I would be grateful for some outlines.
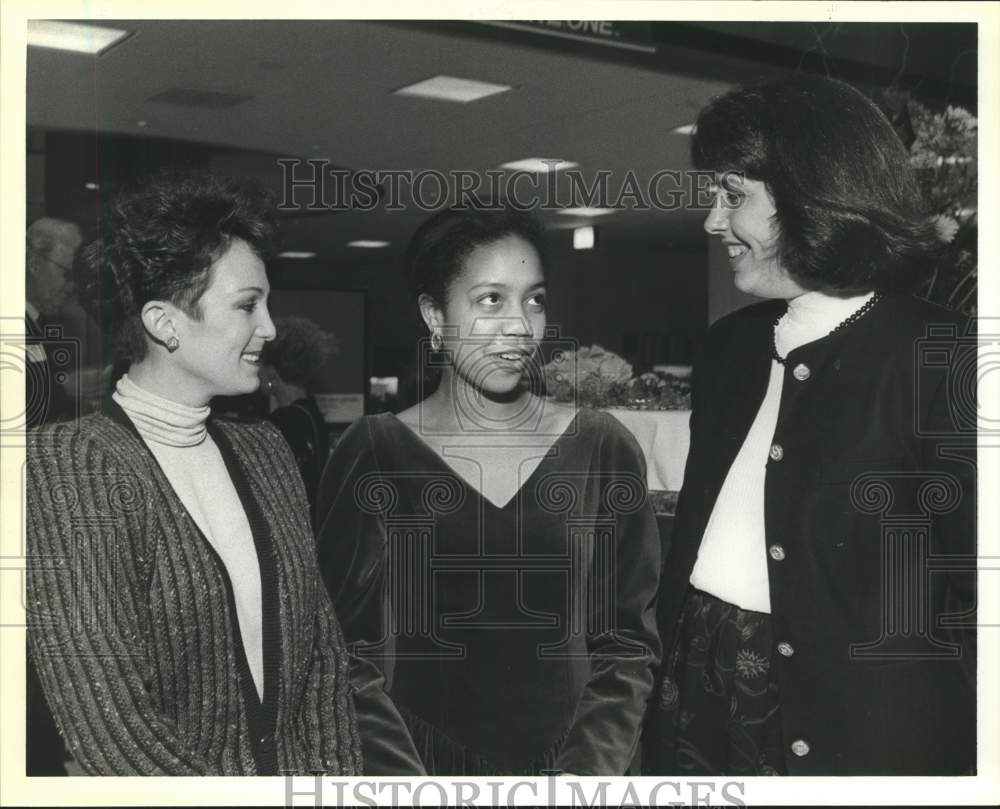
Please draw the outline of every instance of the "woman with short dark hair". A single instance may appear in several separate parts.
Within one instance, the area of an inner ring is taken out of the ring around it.
[[[532,393],[527,385],[546,326],[545,275],[534,221],[509,210],[442,211],[419,228],[407,253],[411,291],[431,335],[423,363],[440,370],[438,386],[408,411],[364,417],[349,428],[334,451],[322,481],[318,512],[321,567],[349,643],[392,666],[391,694],[406,721],[428,773],[440,775],[536,775],[557,770],[586,775],[623,775],[635,752],[659,646],[653,618],[659,555],[658,528],[646,497],[644,460],[632,436],[609,414],[552,403]]]
[[[31,433],[27,449],[28,639],[46,696],[73,756],[86,773],[108,775],[276,775],[283,772],[352,775],[362,771],[362,750],[347,650],[318,571],[305,493],[293,458],[277,430],[269,424],[209,418],[211,398],[257,390],[261,349],[276,335],[267,307],[269,287],[264,264],[274,238],[273,209],[261,192],[199,173],[159,177],[117,197],[100,224],[100,239],[88,248],[89,292],[131,362],[101,412]]]
[[[716,198],[704,229],[725,244],[736,288],[769,300],[738,311],[713,324],[694,374],[690,451],[657,613],[666,656],[644,734],[644,772],[692,775],[814,775],[965,774],[975,770],[975,646],[971,619],[938,626],[940,617],[973,609],[973,577],[960,570],[975,554],[975,469],[967,454],[939,451],[955,434],[948,417],[950,390],[916,363],[918,343],[943,329],[957,350],[966,326],[957,315],[906,294],[933,263],[939,247],[903,147],[882,113],[858,91],[838,81],[816,77],[797,78],[728,92],[700,114],[691,149],[696,167],[716,173]],[[956,563],[949,575],[927,575],[928,554],[950,556]]]

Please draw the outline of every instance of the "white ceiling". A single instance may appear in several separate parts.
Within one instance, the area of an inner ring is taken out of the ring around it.
[[[630,170],[643,179],[664,168],[685,169],[689,139],[670,130],[693,120],[702,104],[729,85],[722,82],[677,76],[594,58],[384,23],[332,21],[131,21],[109,22],[136,33],[98,58],[59,51],[29,48],[27,114],[29,126],[173,138],[269,152],[268,156],[229,158],[229,167],[276,183],[275,156],[325,158],[349,169],[419,169],[487,171],[507,161],[531,156],[556,157],[577,161],[586,177],[601,169],[612,172],[612,193]],[[318,250],[323,257],[345,254],[349,238],[387,238],[397,253],[425,213],[411,210],[401,213],[360,212],[293,220],[283,230],[288,248]],[[601,219],[602,238],[651,245],[699,241],[700,212],[624,212]],[[393,90],[440,73],[512,85],[514,90],[464,105],[392,95]],[[226,109],[206,109],[153,102],[148,99],[172,87],[247,95],[251,99]],[[570,224],[564,217],[545,216],[551,226]]]
[[[855,61],[853,78],[885,86],[901,66],[916,69],[918,87],[960,79],[975,86],[975,49],[957,26],[885,25],[710,23],[659,29],[655,57],[628,59],[614,49],[590,44],[576,47],[538,34],[519,34],[485,24],[318,21],[122,20],[107,23],[135,33],[100,57],[29,48],[27,63],[27,116],[29,127],[176,139],[253,150],[217,158],[218,169],[255,177],[275,187],[281,185],[278,157],[322,158],[349,169],[395,169],[485,172],[513,159],[551,156],[576,161],[586,179],[608,170],[613,196],[631,171],[644,184],[656,171],[688,169],[688,138],[670,131],[692,121],[708,99],[736,83],[795,68],[811,52],[828,69],[827,58],[839,55]],[[287,248],[318,251],[321,260],[347,257],[363,261],[395,259],[426,212],[409,208],[401,213],[355,212],[287,219],[282,231]],[[621,211],[598,220],[602,243],[660,248],[703,249],[702,211]],[[465,105],[392,95],[396,89],[441,73],[511,85],[513,90]],[[222,110],[150,101],[171,88],[249,96],[246,101]],[[389,239],[393,247],[360,256],[345,243],[356,238]],[[549,228],[573,226],[573,220],[547,212],[543,217]]]

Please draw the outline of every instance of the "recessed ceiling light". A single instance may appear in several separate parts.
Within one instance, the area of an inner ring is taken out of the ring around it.
[[[148,122],[145,120],[138,120],[136,123],[137,127],[144,128],[148,127]]]
[[[100,186],[94,182],[87,182],[84,187],[88,190],[99,190]]]
[[[697,126],[693,123],[689,124],[676,127],[671,130],[672,133],[686,135],[690,135],[694,134]]]
[[[573,234],[573,246],[575,250],[594,249],[596,241],[596,229],[592,226],[587,226],[574,229]]]
[[[557,214],[562,215],[573,216],[594,217],[607,215],[615,213],[615,210],[610,208],[586,207],[577,207],[573,208],[567,208],[557,211]]]
[[[315,257],[317,253],[306,251],[284,251],[278,254],[278,258],[299,259],[306,259]]]
[[[47,20],[29,20],[27,24],[27,42],[29,46],[72,51],[89,54],[100,55],[109,48],[131,35],[130,31],[84,24]]]
[[[545,173],[577,167],[579,164],[576,162],[563,160],[556,158],[534,158],[534,157],[509,162],[501,164],[500,168],[536,173]]]
[[[383,248],[389,246],[390,242],[381,240],[354,240],[347,243],[350,247],[373,249],[378,248]]]
[[[511,86],[473,80],[444,75],[439,75],[396,90],[393,94],[462,103],[466,103],[504,92],[509,91]]]

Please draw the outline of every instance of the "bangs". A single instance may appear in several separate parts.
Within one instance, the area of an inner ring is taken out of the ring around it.
[[[691,145],[691,156],[694,167],[699,170],[717,173],[732,172],[740,173],[750,178],[767,182],[768,151],[762,127],[754,123],[760,119],[761,109],[749,99],[734,99],[725,95],[710,103],[699,115]]]

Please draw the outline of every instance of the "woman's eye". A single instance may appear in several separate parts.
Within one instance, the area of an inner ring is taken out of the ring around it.
[[[528,299],[527,303],[532,306],[542,309],[546,306],[546,300],[544,295],[539,294],[533,296]]]
[[[249,301],[239,306],[239,308],[251,314],[256,309],[257,305],[257,300],[252,300],[254,301]]]
[[[482,296],[477,300],[481,303],[488,305],[497,305],[500,301],[500,297],[498,293],[489,293]]]
[[[729,190],[723,190],[721,194],[724,204],[728,207],[734,208],[739,206],[742,201],[742,195],[741,193]]]

